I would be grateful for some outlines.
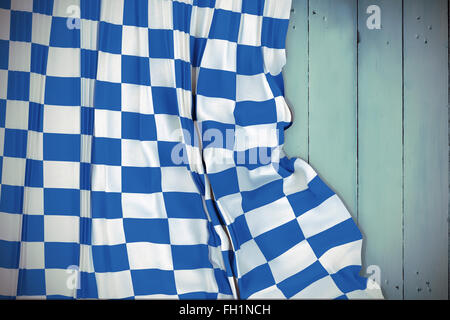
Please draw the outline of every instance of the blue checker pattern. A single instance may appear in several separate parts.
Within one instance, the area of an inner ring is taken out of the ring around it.
[[[4,138],[0,156],[0,225],[6,224],[10,231],[0,233],[0,279],[18,278],[12,286],[0,283],[0,298],[32,297],[46,299],[126,299],[141,298],[214,299],[273,297],[291,298],[324,278],[331,281],[335,295],[328,298],[346,299],[366,290],[367,280],[359,275],[361,268],[356,258],[336,271],[329,263],[342,260],[335,248],[360,244],[362,236],[350,215],[334,193],[303,160],[276,156],[284,141],[284,129],[291,124],[283,98],[284,86],[282,73],[272,72],[282,64],[280,52],[284,49],[291,1],[244,0],[231,3],[216,0],[168,1],[126,0],[79,0],[80,25],[87,30],[68,28],[66,16],[53,0],[34,0],[22,6],[3,0],[0,7],[11,18],[7,39],[0,39],[0,67],[5,95],[0,101],[0,133]],[[30,44],[30,57],[19,67],[11,56],[15,54],[11,41]],[[77,268],[77,287],[67,291],[65,278],[69,267]],[[247,146],[242,144],[246,134],[256,133]],[[277,134],[258,140],[274,128],[278,130]],[[314,222],[331,218],[326,228]],[[232,135],[225,145],[222,140],[230,131]],[[326,212],[338,212],[339,220]]]

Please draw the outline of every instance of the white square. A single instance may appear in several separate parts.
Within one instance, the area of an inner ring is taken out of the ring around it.
[[[0,287],[0,295],[13,297],[17,295],[17,289],[18,277],[19,269],[0,268],[0,283],[2,284]]]
[[[79,234],[80,230],[79,225],[79,217],[74,216],[54,215],[44,215],[44,242],[56,242],[71,243],[75,243],[79,242]]]
[[[240,28],[238,40],[238,44],[246,45],[251,46],[260,46],[261,44],[262,17],[260,16],[249,14],[242,14],[241,17]]]
[[[80,217],[89,218],[91,217],[91,194],[89,190],[80,190]]]
[[[174,59],[177,60],[184,60],[182,61],[190,62],[190,35],[184,32],[177,30],[173,30],[174,51]]]
[[[304,240],[295,246],[273,260],[268,263],[270,267],[275,280],[278,283],[294,275],[303,270],[318,260],[309,244],[306,240]]]
[[[75,134],[80,134],[80,107],[70,106],[58,106],[44,105],[44,114],[43,131],[46,133]]]
[[[198,188],[194,182],[193,178],[190,172],[184,165],[179,167],[161,167],[161,176],[162,192],[186,192],[197,193],[199,192]]]
[[[336,273],[340,270],[349,266],[361,265],[361,260],[362,240],[359,240],[341,245],[336,246],[332,248],[327,251],[321,256],[319,258],[320,263],[326,270],[330,274]],[[339,259],[335,258],[339,256]]]
[[[39,160],[43,160],[43,133],[41,132],[32,131],[28,131],[27,138],[27,157],[28,159]]]
[[[246,299],[251,300],[276,300],[281,299],[285,301],[286,297],[279,288],[275,285],[272,286],[256,292],[251,295]]]
[[[262,73],[260,74],[250,76],[237,74],[236,79],[236,102],[245,101],[265,101],[273,99],[273,94],[266,78],[265,74]]]
[[[79,189],[79,162],[55,161],[44,161],[43,169],[44,173],[44,188],[58,188]]]
[[[285,98],[282,96],[277,96],[276,98],[275,96],[275,101],[277,116],[277,122],[285,122],[289,123],[293,120],[292,118],[293,112],[290,108],[286,102]]]
[[[268,262],[267,261],[255,241],[252,239],[240,245],[240,249],[236,251],[236,259],[239,277],[241,277],[255,268]]]
[[[3,184],[15,186],[23,186],[25,181],[25,177],[26,159],[22,158],[17,158],[3,157],[3,167],[1,179],[2,183]]]
[[[97,44],[98,34],[98,21],[91,20],[85,19],[81,19],[80,38],[81,36],[80,42],[81,40],[81,48],[91,50],[98,50]]]
[[[207,220],[199,219],[185,219],[172,218],[168,219],[169,224],[170,236],[170,243],[174,245],[187,245],[206,244],[208,243],[209,233]]]
[[[10,38],[10,10],[0,9],[0,40],[9,40]]]
[[[40,104],[44,104],[45,94],[46,76],[35,73],[30,73],[30,89],[29,100],[32,102],[38,103]]]
[[[138,242],[136,243],[127,243],[127,247],[128,259],[130,266],[130,270],[152,269],[169,270],[173,270],[172,255],[171,250],[171,246],[166,244],[160,244],[145,242]]]
[[[3,156],[4,150],[4,135],[5,129],[0,127],[0,157]]]
[[[33,215],[43,215],[44,213],[43,198],[43,188],[24,187],[24,197],[23,212],[24,214]]]
[[[125,236],[124,232],[123,219],[108,219],[100,218],[98,219],[92,219],[92,245],[116,245],[125,243]]]
[[[151,29],[173,29],[173,16],[172,1],[164,0],[148,0],[148,27]]]
[[[214,13],[214,9],[213,8],[193,6],[191,16],[191,21],[195,21],[195,23],[191,23],[190,33],[192,37],[201,38],[208,38],[209,33]]]
[[[130,84],[121,83],[122,97],[122,111],[133,112],[145,114],[154,114],[151,87],[147,86],[143,86]]]
[[[123,26],[122,33],[122,54],[127,55],[145,57],[149,57],[148,42],[148,28],[145,28],[133,26]]]
[[[93,136],[91,135],[80,135],[81,141],[81,145],[80,162],[90,163],[91,161],[92,140]]]
[[[192,108],[193,92],[190,90],[186,90],[182,88],[176,88],[178,103],[178,109],[180,117],[191,118],[192,116]]]
[[[0,86],[0,99],[6,99],[7,97],[7,87],[8,71],[6,70],[0,70],[0,83],[4,84]]]
[[[122,151],[122,166],[141,167],[160,167],[158,152],[158,147],[156,141],[145,141],[135,140],[121,139]]]
[[[110,82],[121,83],[121,70],[122,60],[120,54],[113,54],[101,51],[98,51],[98,63],[97,80]]]
[[[80,262],[79,271],[82,272],[86,272],[91,273],[95,272],[94,266],[93,265],[92,250],[92,246],[90,245],[86,245],[80,244]]]
[[[283,19],[289,19],[292,0],[265,0],[264,11],[263,13],[264,17],[267,17]]]
[[[234,158],[235,154],[233,150],[225,149],[219,145],[216,147],[212,147],[212,143],[208,148],[203,149],[203,159],[208,173],[211,174],[223,171],[232,168],[236,168],[235,160]],[[212,137],[206,135],[204,141],[210,141],[210,138],[214,139],[218,137],[213,135]]]
[[[326,276],[314,282],[296,294],[290,299],[333,299],[338,297],[343,294],[336,285],[331,276]]]
[[[161,219],[166,219],[167,217],[164,200],[162,193],[138,194],[140,193],[122,193],[122,209],[124,218]]]
[[[70,280],[72,279],[69,277],[75,274],[68,273],[66,269],[45,269],[45,283],[46,295],[57,295],[75,298],[77,289],[76,286],[76,282],[73,283],[73,287],[67,283],[71,284]]]
[[[197,95],[197,111],[198,121],[206,121],[212,119],[222,123],[235,124],[235,119],[234,112],[236,104],[235,101],[227,99],[222,98],[208,97],[200,95]]]
[[[235,0],[231,1],[227,0],[216,0],[215,4],[215,8],[218,9],[228,10],[231,11],[240,12],[242,7],[242,0]]]
[[[122,134],[121,131],[121,119],[122,119],[120,111],[115,111],[100,109],[95,109],[94,122],[94,135],[97,137],[113,138],[120,139]]]
[[[119,25],[120,25],[124,24],[123,23],[124,1],[125,0],[109,0],[103,4],[103,2],[101,8],[100,21],[103,21]]]
[[[0,225],[0,240],[7,241],[21,241],[22,219],[22,214],[13,214],[0,212],[0,221],[2,222]]]
[[[236,218],[244,214],[242,207],[242,197],[240,193],[233,193],[235,194],[228,195],[221,198],[217,201],[220,210],[224,217],[225,223],[228,225],[234,222]]]
[[[286,63],[286,50],[284,49],[279,49],[264,47],[263,45],[262,49],[263,53],[264,67],[264,71],[265,73],[269,72],[270,74],[275,76],[281,73],[283,68]]]
[[[209,292],[213,293],[218,291],[217,282],[214,273],[214,269],[209,269],[203,268],[205,269],[183,270],[175,270],[174,273],[176,286],[178,294],[190,293],[195,292]]]
[[[74,48],[69,48],[49,47],[48,55],[47,70],[46,75],[50,76],[61,77],[80,77],[80,49]]]
[[[132,280],[130,270],[126,270],[124,271],[117,272],[97,273],[95,274],[97,286],[98,296],[99,299],[121,299],[135,296],[134,295]]]
[[[201,64],[201,67],[205,68],[221,70],[236,72],[236,66],[237,44],[226,40],[216,39],[209,39],[206,45]]]
[[[266,147],[275,148],[278,146],[279,138],[279,130],[276,123],[272,123],[268,124],[256,125],[242,127],[236,126],[234,150],[237,151],[243,151],[259,147]],[[245,160],[251,162],[257,162],[260,164],[271,164],[271,157],[266,150],[256,150],[256,149],[251,151],[247,159],[242,160],[238,158],[238,164]]]
[[[79,18],[80,16],[80,0],[57,0],[59,1],[54,1],[53,10],[53,16],[64,17],[74,17]]]
[[[150,58],[150,70],[151,86],[164,87],[169,87],[174,88],[176,87],[175,80],[175,68],[173,59],[156,59]]]
[[[159,114],[155,114],[155,119],[157,130],[157,137],[158,141],[162,141],[183,142],[183,134],[181,125],[179,117],[174,115]]]
[[[5,128],[13,129],[17,129],[28,130],[29,112],[29,101],[7,100],[6,103],[6,111],[5,124]]]
[[[33,13],[32,18],[32,43],[35,43],[47,46],[49,45],[50,37],[50,33],[52,21],[52,16],[45,15],[36,13]],[[59,3],[56,0],[55,3]]]
[[[244,166],[237,166],[236,168],[238,179],[239,185],[239,189],[241,192],[246,191],[251,191],[259,188],[267,184],[277,180],[281,180],[282,178],[271,164],[267,166],[260,166],[255,169],[250,170]]]
[[[119,166],[96,165],[92,165],[92,191],[120,192],[122,191],[121,180],[121,167]]]
[[[20,11],[32,12],[33,10],[33,0],[14,0],[12,1],[11,2],[11,10]]]
[[[44,242],[21,242],[20,263],[20,269],[45,269],[44,250]]]
[[[278,227],[286,223],[295,219],[295,215],[289,202],[285,196],[283,198],[248,212],[245,215],[247,223],[251,233],[254,238],[263,233],[269,231]]]
[[[31,43],[27,42],[9,41],[9,64],[8,69],[13,71],[17,71],[30,72],[31,56]]]
[[[81,106],[86,107],[94,107],[94,101],[95,85],[96,79],[81,78],[81,92],[84,92],[81,96]]]

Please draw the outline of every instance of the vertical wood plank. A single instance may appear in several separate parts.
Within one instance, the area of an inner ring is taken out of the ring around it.
[[[293,0],[292,6],[289,29],[286,41],[287,62],[283,71],[283,75],[285,80],[285,94],[286,100],[292,112],[293,118],[293,123],[290,128],[286,131],[286,140],[284,149],[289,156],[294,157],[299,157],[308,161],[308,68],[308,0]]]
[[[448,299],[448,293],[448,250],[448,224],[447,220],[448,186],[447,163],[448,149],[448,108],[448,79],[446,70],[448,65],[447,44],[448,31],[447,0],[407,0],[404,5],[404,238],[404,282],[406,299]]]
[[[356,108],[357,76],[356,72],[357,8],[357,0],[315,0],[310,2],[309,9],[310,42],[309,40],[310,82],[309,132],[309,159],[312,166],[330,187],[336,191],[356,219]]]
[[[365,270],[369,265],[378,265],[381,271],[380,278],[384,296],[388,299],[403,299],[402,256],[403,245],[402,228],[402,202],[403,190],[402,181],[403,173],[402,114],[403,100],[402,93],[403,81],[402,58],[402,0],[381,0],[376,2],[380,9],[381,17],[381,29],[369,29],[366,22],[371,14],[367,14],[367,8],[375,2],[371,0],[360,0],[358,6],[358,19],[360,38],[358,49],[358,223],[364,235],[363,254],[363,265]]]

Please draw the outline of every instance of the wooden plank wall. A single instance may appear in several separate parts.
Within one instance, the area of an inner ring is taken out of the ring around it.
[[[285,149],[289,156],[298,156],[310,162],[320,175],[342,198],[364,235],[363,258],[363,271],[370,265],[378,265],[381,270],[381,286],[387,299],[448,299],[448,18],[448,0],[294,0],[287,40],[287,63],[284,71],[286,86],[286,98],[294,114],[294,125],[287,130]],[[366,10],[372,4],[381,8],[381,29],[368,29],[366,23],[370,15]]]

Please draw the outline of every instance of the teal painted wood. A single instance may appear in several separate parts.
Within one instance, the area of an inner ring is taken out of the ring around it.
[[[301,158],[308,161],[308,143],[309,137],[308,130],[309,118],[308,120],[309,100],[309,81],[308,73],[309,69],[308,58],[308,44],[309,40],[308,27],[308,0],[294,0],[292,6],[289,29],[286,41],[287,62],[284,70],[285,83],[285,94],[286,100],[292,112],[293,118],[293,124],[286,132],[286,142],[284,148],[288,156]]]
[[[402,115],[402,80],[403,75],[402,64],[402,0],[382,0],[375,3],[381,8],[382,29],[369,29],[366,24],[368,19],[367,8],[375,2],[371,0],[363,0],[358,3],[358,21],[360,37],[358,48],[358,223],[364,236],[363,247],[363,269],[370,265],[380,266],[380,279],[384,296],[388,299],[403,299],[402,267],[403,244],[402,229],[402,199],[403,195],[402,176],[402,132],[403,128]]]
[[[447,254],[448,236],[447,206],[448,200],[448,168],[447,164],[448,156],[448,94],[448,80],[446,71],[448,64],[447,46],[448,0],[408,0],[404,6],[404,285],[405,299],[422,299],[427,298],[448,299],[448,258]]]
[[[310,163],[329,186],[336,191],[352,214],[356,218],[356,91],[357,77],[356,71],[357,9],[357,0],[316,0],[309,3],[309,72],[310,97],[309,112],[309,157]]]

